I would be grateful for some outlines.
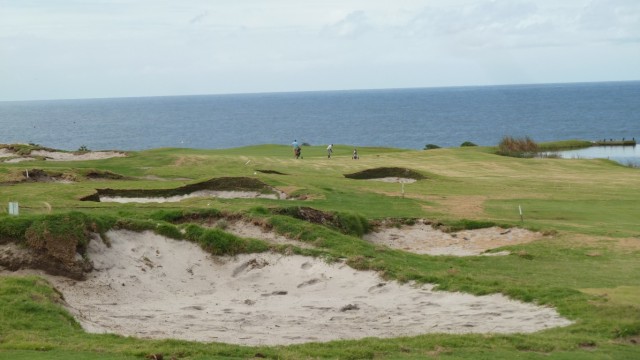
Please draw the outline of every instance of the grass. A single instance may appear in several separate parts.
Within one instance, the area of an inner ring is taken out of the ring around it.
[[[73,246],[83,246],[82,235],[86,229],[125,228],[135,230],[153,230],[164,235],[194,241],[215,254],[265,251],[271,246],[260,241],[235,237],[220,228],[206,229],[196,224],[204,218],[220,219],[230,215],[264,219],[277,231],[317,246],[313,250],[295,249],[298,253],[332,259],[344,258],[354,268],[376,270],[389,279],[436,283],[439,289],[479,294],[502,293],[519,300],[553,306],[574,325],[526,335],[460,335],[434,334],[398,339],[375,339],[270,347],[250,347],[169,340],[157,341],[85,333],[60,304],[60,295],[39,277],[0,277],[0,359],[143,359],[150,354],[163,353],[165,359],[245,359],[265,356],[272,359],[628,359],[640,357],[640,346],[632,342],[640,335],[640,229],[637,206],[640,201],[640,171],[601,160],[566,160],[496,156],[495,148],[468,147],[422,151],[359,147],[360,161],[351,160],[352,146],[336,145],[331,159],[327,159],[325,146],[304,147],[304,160],[294,160],[289,146],[265,145],[223,150],[159,149],[131,153],[125,158],[78,162],[31,161],[27,167],[54,173],[77,174],[75,184],[26,182],[0,186],[0,203],[5,213],[0,215],[0,243],[19,242],[26,245],[28,229],[37,246],[43,242],[38,233],[70,233]],[[556,235],[542,241],[503,248],[513,254],[505,257],[458,257],[418,255],[375,246],[359,239],[370,221],[385,218],[410,219],[425,218],[454,229],[494,226],[522,226]],[[128,204],[85,202],[79,200],[101,189],[136,190],[174,189],[221,177],[247,177],[288,192],[304,194],[307,200],[235,199],[192,198],[178,203]],[[404,195],[400,184],[355,180],[342,176],[378,168],[402,168],[428,175],[427,179],[404,185]],[[334,222],[325,225],[302,220],[294,210],[307,207],[333,216]],[[25,169],[22,164],[1,163],[0,182]],[[8,201],[19,201],[21,216],[8,217],[5,206]],[[85,174],[95,171],[123,176],[106,176],[88,180]],[[524,223],[519,219],[518,206],[523,209]],[[147,176],[161,177],[165,181],[149,180]]]

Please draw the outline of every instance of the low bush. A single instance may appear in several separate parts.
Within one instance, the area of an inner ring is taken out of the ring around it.
[[[464,142],[459,146],[464,147],[473,147],[478,145],[474,143],[469,141],[466,141]]]
[[[335,219],[334,223],[341,232],[346,234],[361,237],[369,231],[369,223],[367,219],[360,215],[351,213],[339,212],[335,214]]]
[[[426,144],[424,148],[424,150],[438,149],[442,147],[439,146],[434,144]]]
[[[516,157],[532,157],[536,155],[538,151],[538,147],[537,143],[527,136],[523,138],[516,138],[508,136],[503,137],[498,146],[498,154],[500,155]]]

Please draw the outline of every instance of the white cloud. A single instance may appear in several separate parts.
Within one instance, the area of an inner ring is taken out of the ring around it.
[[[226,1],[190,0],[175,2],[151,0],[126,1],[0,0],[0,99],[31,98],[156,95],[205,93],[455,85],[524,82],[640,79],[640,70],[635,63],[640,56],[637,44],[640,39],[640,3],[636,0],[568,0],[564,1],[490,0],[397,0],[393,2],[378,0],[332,0],[322,1],[264,0]],[[587,54],[598,59],[583,59]]]

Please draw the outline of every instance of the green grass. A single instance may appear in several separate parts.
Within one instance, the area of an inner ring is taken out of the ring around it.
[[[195,224],[205,219],[234,215],[267,220],[276,231],[315,245],[315,250],[295,249],[297,253],[332,259],[344,259],[355,268],[376,270],[389,279],[435,283],[439,289],[477,294],[502,293],[519,300],[552,306],[575,324],[526,335],[458,335],[436,334],[394,339],[375,339],[270,347],[254,347],[169,340],[157,341],[85,333],[60,304],[60,295],[39,277],[0,277],[0,359],[142,359],[149,354],[162,353],[165,359],[248,359],[259,355],[274,359],[639,359],[640,347],[630,340],[640,336],[640,215],[640,171],[603,160],[525,159],[494,155],[495,148],[469,147],[420,151],[380,148],[358,148],[361,160],[351,160],[352,146],[335,145],[332,159],[326,159],[326,146],[303,147],[304,159],[294,160],[290,146],[265,145],[223,150],[159,149],[131,153],[125,158],[78,162],[31,161],[27,168],[77,175],[77,183],[23,183],[0,186],[0,243],[15,242],[27,244],[28,232],[39,245],[37,233],[72,234],[73,245],[83,247],[82,232],[92,228],[102,232],[109,228],[155,231],[163,235],[195,242],[216,255],[279,249],[256,239],[241,239],[218,229],[208,229]],[[512,255],[501,257],[459,257],[418,255],[376,246],[359,239],[371,220],[386,218],[408,219],[425,218],[455,229],[494,226],[522,226],[556,235],[542,241],[497,249],[511,251]],[[290,193],[305,195],[306,200],[192,198],[178,203],[127,204],[84,202],[79,200],[99,189],[173,189],[220,177],[250,177]],[[428,177],[404,187],[404,195],[400,184],[350,179],[342,175],[387,167],[410,169]],[[338,222],[323,227],[274,210],[307,206],[334,215]],[[7,181],[25,165],[0,163],[0,182]],[[95,170],[112,172],[126,178],[87,180],[83,174]],[[12,218],[5,213],[8,201],[19,201],[21,216]],[[574,146],[572,142],[559,142],[552,146]],[[518,206],[523,209],[524,223],[519,219]],[[160,177],[165,181],[149,180],[147,176]]]

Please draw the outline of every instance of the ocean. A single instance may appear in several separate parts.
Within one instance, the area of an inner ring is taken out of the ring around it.
[[[311,145],[344,144],[355,146],[374,146],[421,149],[428,143],[444,147],[455,147],[466,141],[481,145],[496,145],[503,136],[528,136],[538,142],[571,139],[593,140],[604,139],[640,138],[640,81],[618,82],[431,88],[244,94],[95,99],[6,102],[0,102],[0,143],[36,143],[44,146],[67,150],[77,150],[82,144],[92,150],[139,150],[163,147],[181,147],[215,149],[261,144],[290,144],[294,139]]]

